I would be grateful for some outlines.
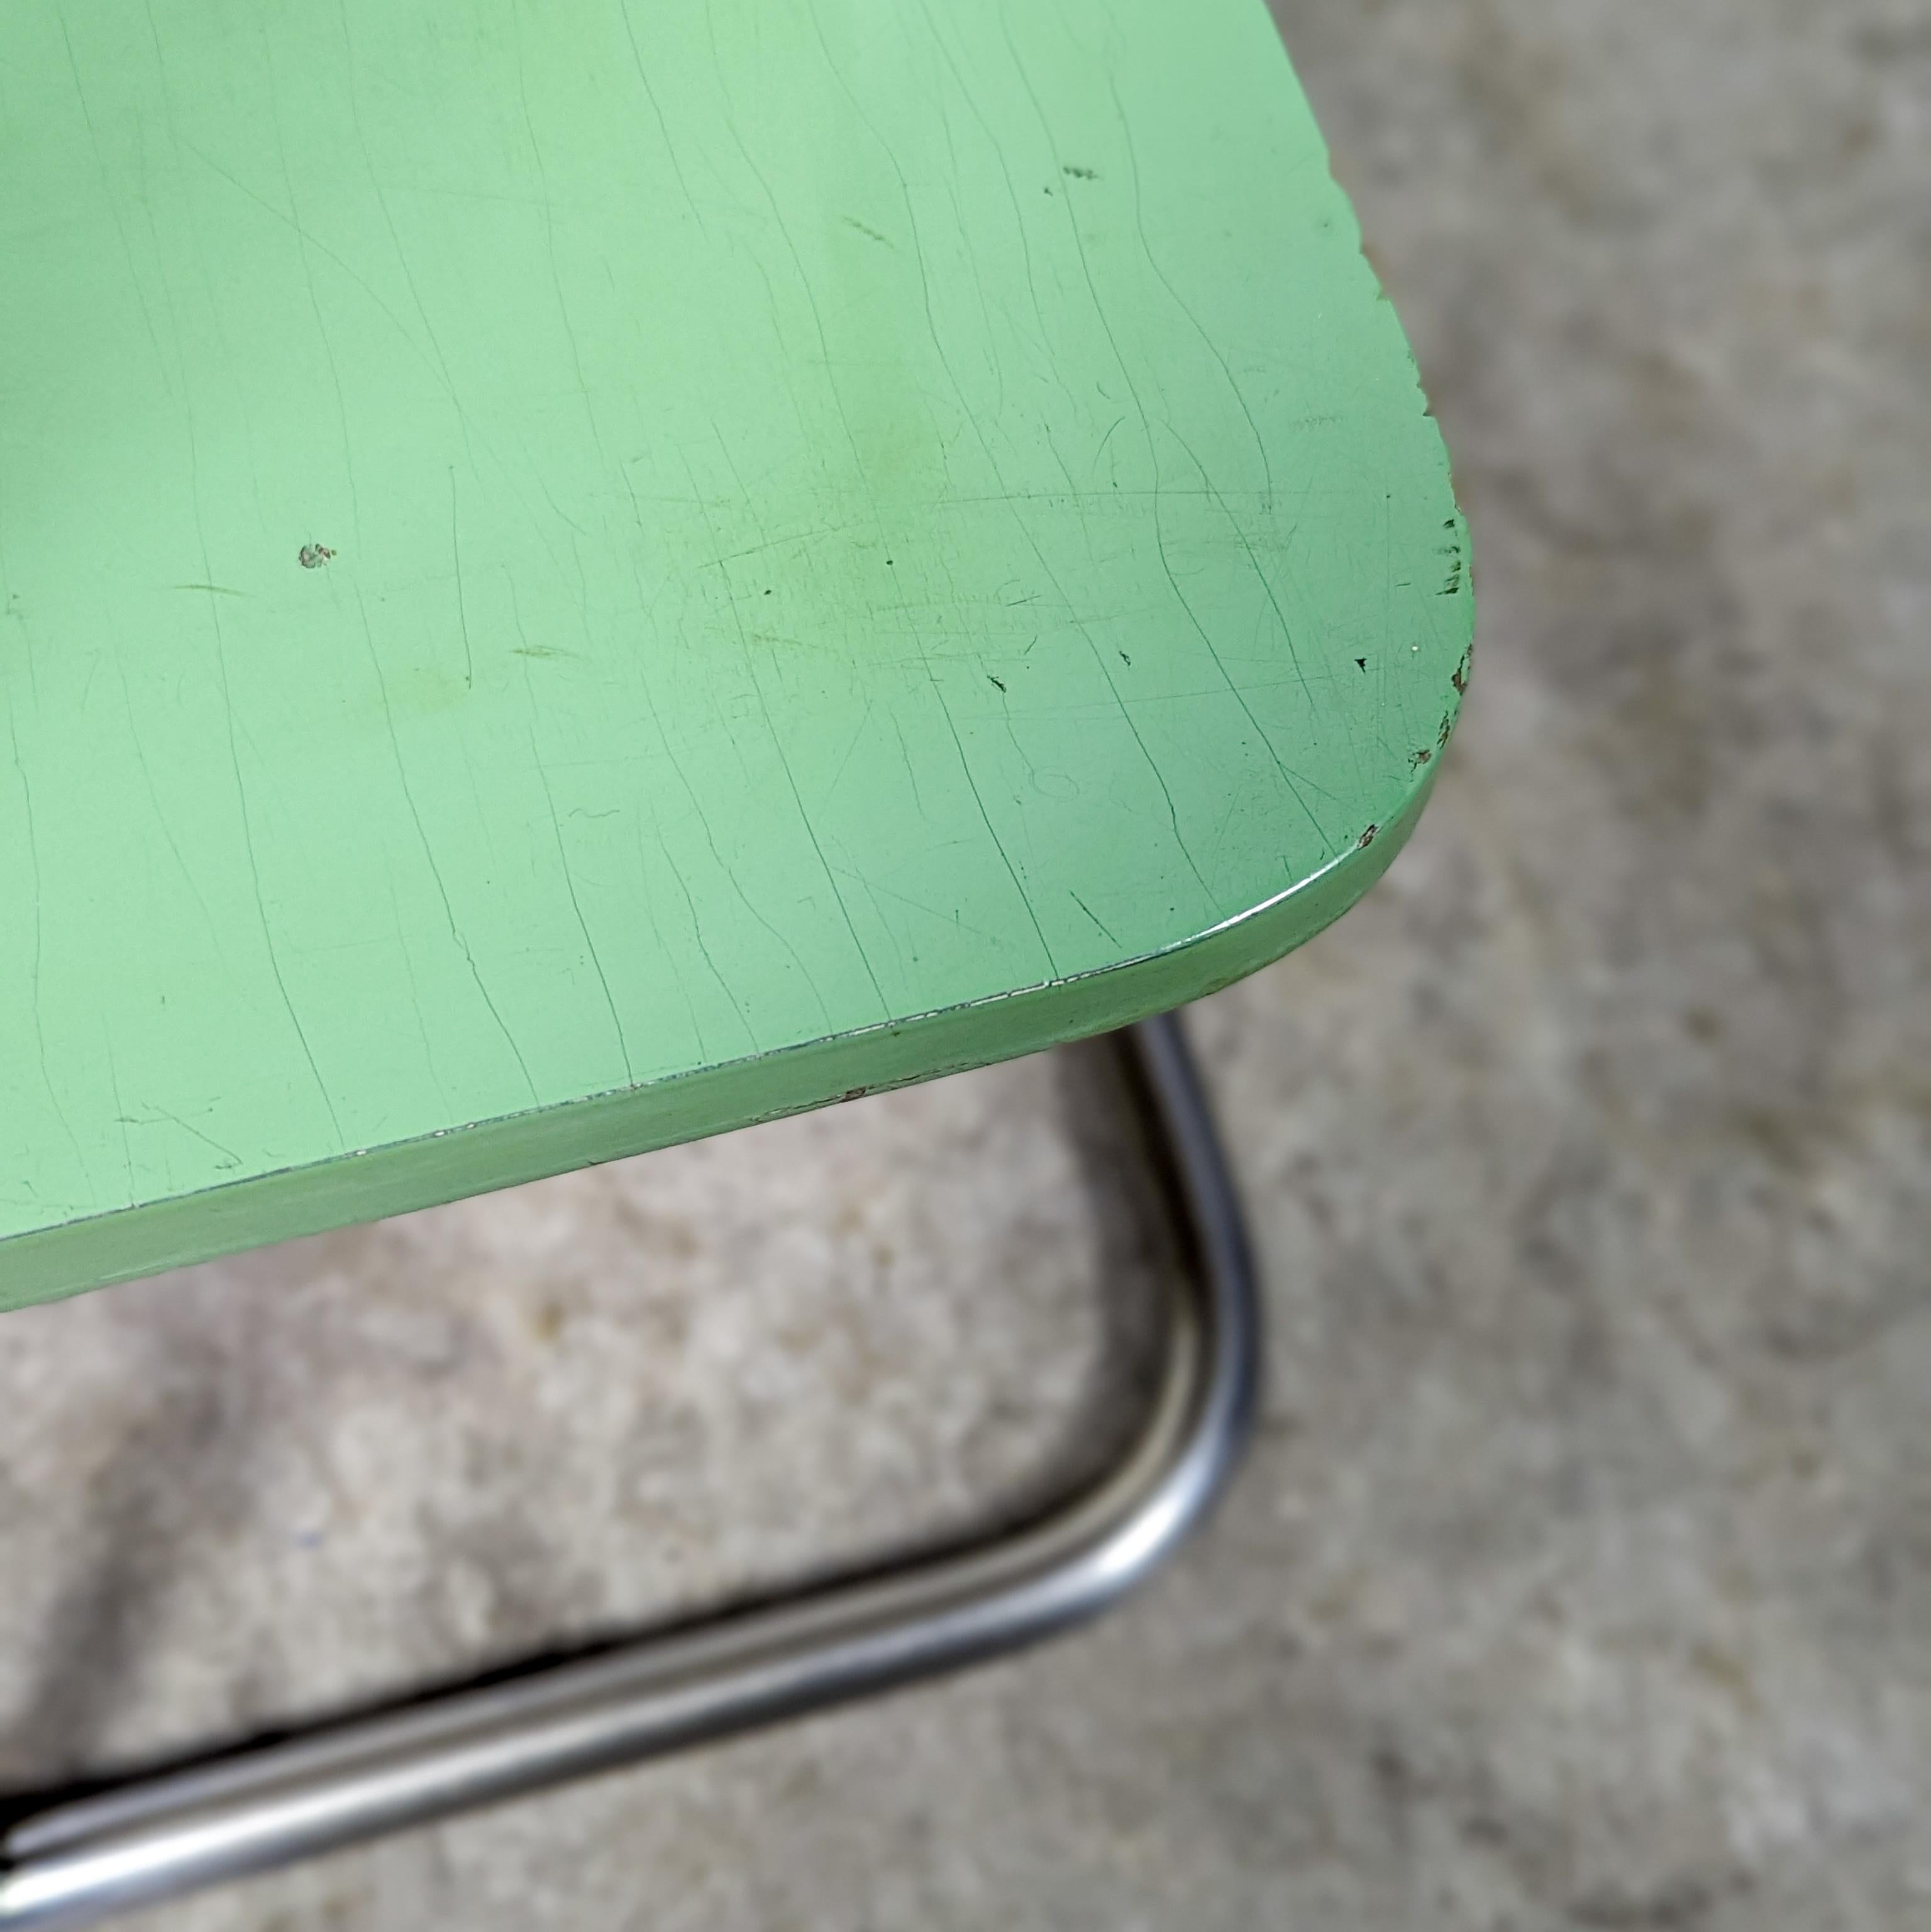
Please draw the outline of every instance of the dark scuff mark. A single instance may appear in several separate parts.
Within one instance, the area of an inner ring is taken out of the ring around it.
[[[1090,182],[1097,181],[1099,178],[1096,170],[1089,167],[1073,164],[1065,164],[1062,171],[1066,176],[1078,180]]]
[[[1367,667],[1367,662],[1365,657],[1357,657],[1354,661],[1357,664],[1358,668],[1365,672]]]
[[[1003,694],[1006,692],[1007,688],[1004,682],[995,675],[988,674],[988,681],[998,688]]]
[[[1372,843],[1380,829],[1378,823],[1372,823],[1363,831],[1357,842],[1357,849],[1365,849]]]

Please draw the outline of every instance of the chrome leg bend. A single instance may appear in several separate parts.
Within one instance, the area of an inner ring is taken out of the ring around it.
[[[1256,1288],[1239,1205],[1178,1020],[1170,1014],[1126,1030],[1153,1151],[1165,1169],[1190,1265],[1176,1276],[1168,1314],[1164,1366],[1150,1411],[1123,1460],[1070,1502],[1017,1531],[580,1658],[64,1801],[8,1808],[16,1820],[0,1839],[0,1932],[88,1924],[115,1912],[455,1814],[552,1784],[873,1694],[1016,1648],[1103,1611],[1147,1577],[1203,1515],[1237,1462],[1254,1407],[1260,1348]]]

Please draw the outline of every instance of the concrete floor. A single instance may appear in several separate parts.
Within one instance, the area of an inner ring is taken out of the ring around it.
[[[1448,433],[1477,541],[1483,631],[1473,700],[1422,832],[1371,899],[1330,934],[1195,1014],[1265,1251],[1274,1328],[1264,1435],[1229,1506],[1150,1594],[1087,1636],[969,1678],[148,1914],[158,1932],[857,1927],[1774,1932],[1931,1924],[1931,8],[1921,0],[1281,0],[1288,34]],[[1091,1056],[1010,1067],[501,1197],[7,1318],[0,1366],[0,1784],[49,1778],[709,1597],[987,1508],[1087,1454],[1128,1402],[1154,1263]]]

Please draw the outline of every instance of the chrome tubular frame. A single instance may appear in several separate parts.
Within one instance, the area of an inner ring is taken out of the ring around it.
[[[1141,1582],[1202,1516],[1237,1463],[1255,1406],[1261,1319],[1249,1250],[1236,1195],[1177,1017],[1169,1014],[1126,1031],[1153,1150],[1165,1168],[1190,1264],[1176,1275],[1168,1316],[1164,1364],[1151,1409],[1123,1460],[1072,1501],[1018,1530],[565,1661],[64,1800],[13,1802],[0,1846],[0,1932],[89,1924],[108,1914],[460,1813],[589,1772],[606,1770],[872,1694],[1012,1650],[1095,1616]]]

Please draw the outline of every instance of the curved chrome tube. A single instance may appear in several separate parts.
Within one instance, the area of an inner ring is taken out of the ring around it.
[[[204,1766],[166,1772],[28,1815],[0,1841],[0,1929],[63,1928],[596,1772],[870,1694],[1015,1648],[1098,1613],[1142,1581],[1199,1520],[1237,1462],[1254,1410],[1259,1352],[1258,1300],[1240,1208],[1178,1020],[1171,1014],[1129,1029],[1156,1152],[1165,1155],[1195,1264],[1175,1288],[1161,1388],[1132,1450],[1114,1470],[1069,1505],[1020,1532],[918,1560],[892,1572],[818,1590],[492,1685],[454,1690],[414,1708],[361,1719]]]

